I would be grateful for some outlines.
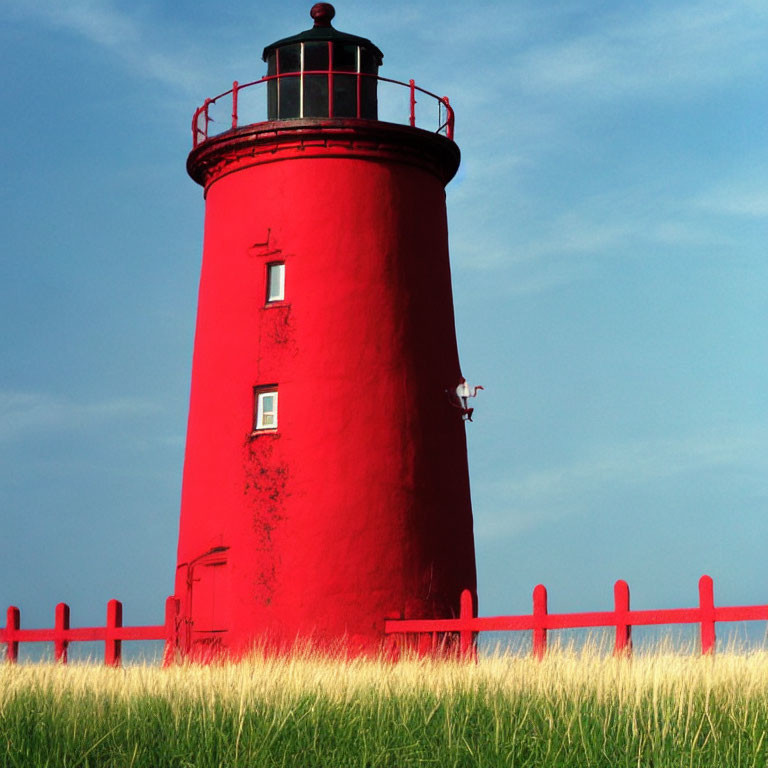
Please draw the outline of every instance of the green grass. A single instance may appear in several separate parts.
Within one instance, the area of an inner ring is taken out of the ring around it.
[[[768,652],[726,653],[712,659],[661,652],[621,661],[595,652],[553,651],[543,663],[510,654],[480,660],[478,665],[413,659],[398,663],[335,659],[299,654],[285,658],[260,658],[236,665],[109,669],[94,665],[0,665],[0,766],[24,768],[210,766],[296,766],[301,768],[347,766],[569,766],[726,767],[768,766]]]

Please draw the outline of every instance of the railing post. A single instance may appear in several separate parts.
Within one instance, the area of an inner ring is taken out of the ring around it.
[[[122,640],[116,638],[115,630],[122,627],[122,603],[115,599],[111,599],[107,605],[107,619],[105,633],[105,665],[109,666],[118,667],[121,665]]]
[[[409,79],[410,93],[410,126],[414,128],[416,124],[415,115],[415,107],[416,103],[415,92],[415,82],[412,78],[410,81]]]
[[[702,654],[711,654],[715,652],[716,635],[715,632],[714,609],[713,581],[711,577],[707,575],[703,575],[699,581],[699,605],[701,629],[701,642]]]
[[[68,658],[68,649],[69,641],[66,639],[65,632],[70,629],[70,607],[65,603],[61,602],[56,605],[55,612],[54,639],[54,655],[55,661],[63,664],[67,664]]]
[[[11,605],[7,610],[7,618],[5,631],[6,643],[6,658],[7,662],[14,664],[18,662],[18,651],[19,643],[15,636],[20,627],[20,608]]]
[[[619,656],[628,656],[632,654],[631,626],[627,620],[627,614],[630,609],[630,597],[629,588],[627,582],[623,580],[616,580],[614,587],[614,611],[616,623],[616,630],[614,655]]]
[[[236,129],[238,124],[238,92],[239,86],[238,81],[234,81],[232,89],[232,129]]]
[[[533,616],[534,620],[533,639],[533,654],[536,659],[542,660],[546,652],[547,646],[547,638],[546,617],[548,612],[547,601],[547,591],[544,585],[540,584],[533,589]]]
[[[356,106],[357,104],[356,113],[356,117],[359,119],[361,116],[361,84],[362,76],[360,72],[357,73],[356,88]]]
[[[163,656],[163,667],[168,667],[177,659],[179,652],[179,632],[178,617],[180,605],[180,601],[173,596],[169,596],[165,602],[165,615],[164,619],[165,633],[165,646]]]
[[[209,114],[209,108],[212,101],[210,98],[206,98],[203,106],[205,119],[205,126],[203,140],[207,140],[208,136],[208,128],[209,124],[212,120]]]
[[[462,659],[467,659],[472,655],[473,643],[472,620],[474,616],[473,599],[471,591],[466,589],[462,591],[460,598],[460,610],[459,614],[460,624],[460,653]]]
[[[452,141],[454,138],[454,113],[447,96],[442,99],[447,111],[446,120],[446,137]]]
[[[201,109],[199,106],[195,111],[192,120],[193,145],[193,149],[197,147],[198,141],[198,120]]]

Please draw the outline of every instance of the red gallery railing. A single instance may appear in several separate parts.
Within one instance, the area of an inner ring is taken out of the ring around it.
[[[407,106],[405,102],[406,92],[402,91],[402,116],[392,121],[406,123],[413,127],[421,127],[417,124],[423,116],[424,109],[417,114],[416,106],[420,95],[430,97],[437,109],[436,128],[430,129],[436,133],[443,133],[452,141],[454,134],[454,112],[447,97],[441,97],[416,85],[412,79],[408,83],[365,73],[351,73],[347,71],[319,70],[272,75],[244,84],[234,82],[232,88],[212,98],[208,98],[194,113],[192,121],[193,149],[209,138],[245,126],[266,121],[267,99],[262,97],[257,108],[251,106],[248,117],[242,120],[243,92],[254,87],[284,78],[320,75],[354,77],[358,79],[358,94],[360,90],[360,78],[372,78],[378,82],[407,89]],[[396,92],[392,89],[379,95],[379,103],[384,102],[384,109],[399,115],[399,107],[386,107],[386,94]],[[220,109],[225,103],[227,109],[219,116],[211,113],[218,105]],[[220,130],[211,131],[210,123],[223,125]],[[332,100],[329,106],[329,117],[334,118]],[[358,97],[357,103],[358,119],[360,115],[361,101]]]
[[[533,591],[533,613],[527,615],[484,617],[474,617],[472,595],[467,589],[461,594],[459,618],[450,619],[390,619],[385,622],[385,633],[392,638],[418,636],[417,646],[421,653],[456,647],[453,638],[458,638],[458,649],[463,656],[474,657],[478,632],[501,631],[532,631],[532,654],[540,660],[545,655],[549,632],[553,630],[584,628],[615,628],[614,652],[618,655],[629,655],[632,651],[632,628],[638,626],[687,624],[699,624],[702,654],[714,654],[716,639],[715,626],[717,622],[768,621],[768,605],[724,607],[714,605],[713,580],[705,574],[699,581],[699,606],[694,608],[631,611],[629,589],[625,580],[616,581],[614,588],[614,607],[612,611],[552,614],[548,613],[546,588],[539,584]],[[6,645],[6,660],[12,663],[18,661],[19,643],[40,642],[54,643],[54,659],[66,664],[69,643],[91,641],[104,642],[104,660],[106,665],[121,666],[123,641],[160,640],[165,642],[164,664],[172,663],[176,655],[179,629],[179,601],[170,596],[166,601],[164,625],[127,627],[122,624],[122,604],[115,599],[108,602],[106,626],[71,628],[69,606],[63,602],[56,605],[54,629],[22,629],[18,607],[8,608],[6,628],[0,628],[0,645]]]
[[[175,653],[177,632],[178,599],[171,597],[166,599],[164,624],[147,626],[123,626],[122,615],[122,602],[111,599],[107,605],[106,625],[102,627],[80,627],[74,628],[70,626],[70,607],[65,603],[59,603],[55,610],[55,626],[51,629],[21,629],[20,609],[13,606],[8,608],[6,628],[0,628],[0,644],[6,644],[6,660],[11,663],[18,662],[19,643],[41,642],[54,643],[54,660],[66,664],[68,659],[68,647],[72,642],[95,641],[104,643],[104,665],[120,667],[122,660],[122,642],[127,641],[161,640],[165,642],[164,663],[170,663]]]
[[[461,594],[459,618],[453,619],[419,620],[387,620],[384,631],[389,635],[419,635],[418,649],[423,652],[440,648],[446,637],[458,636],[460,654],[465,655],[472,654],[475,646],[474,640],[477,633],[492,631],[532,631],[532,654],[541,660],[546,652],[548,632],[552,630],[582,628],[615,628],[614,652],[618,655],[632,653],[631,631],[633,626],[642,626],[676,624],[699,624],[702,654],[714,653],[716,637],[714,624],[721,622],[768,620],[768,605],[718,607],[714,605],[713,582],[711,577],[704,575],[699,581],[699,606],[695,608],[656,610],[630,610],[629,585],[621,579],[614,584],[614,607],[613,611],[552,614],[548,613],[546,588],[539,584],[533,591],[533,612],[529,615],[486,617],[474,617],[471,593],[467,589]]]

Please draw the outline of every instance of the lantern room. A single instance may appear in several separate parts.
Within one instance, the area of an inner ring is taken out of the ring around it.
[[[336,12],[331,4],[316,3],[309,12],[314,21],[312,28],[296,35],[280,40],[264,48],[263,60],[267,62],[268,96],[268,120],[336,117],[377,119],[377,74],[383,58],[382,52],[368,39],[338,31],[330,24]]]

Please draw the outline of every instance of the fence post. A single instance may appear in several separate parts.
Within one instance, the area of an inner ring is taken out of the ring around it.
[[[121,665],[122,640],[116,638],[115,630],[122,627],[122,603],[115,599],[111,599],[107,605],[107,619],[105,631],[105,665],[109,666],[118,667]]]
[[[614,655],[619,656],[628,656],[632,654],[631,625],[627,623],[627,614],[630,609],[630,597],[629,588],[627,582],[623,580],[616,580],[614,587],[614,611],[616,623],[616,630]]]
[[[412,78],[410,81],[409,79],[410,93],[410,126],[414,128],[416,124],[415,115],[415,107],[416,103],[415,92],[415,82]]]
[[[68,649],[69,641],[65,638],[65,633],[70,627],[70,608],[65,602],[61,602],[56,605],[55,612],[54,641],[54,655],[55,661],[63,664],[67,664],[68,658]]]
[[[471,622],[473,618],[473,600],[471,591],[465,588],[460,595],[460,611],[459,615],[460,623],[460,653],[462,659],[467,659],[472,655],[473,641],[473,633],[471,627]]]
[[[714,605],[713,582],[712,577],[703,574],[699,581],[699,605],[701,628],[701,642],[702,654],[707,654],[714,653],[716,640],[714,614]]]
[[[7,618],[5,631],[6,641],[6,658],[7,662],[14,664],[18,662],[18,649],[19,643],[16,637],[16,633],[20,628],[20,608],[11,605],[7,610]]]
[[[533,654],[536,659],[543,660],[547,647],[547,638],[546,617],[548,612],[547,603],[547,591],[545,585],[539,584],[533,589],[533,617],[534,621],[533,638]]]
[[[430,632],[419,632],[416,637],[416,649],[418,657],[425,657],[430,654],[432,645]]]

